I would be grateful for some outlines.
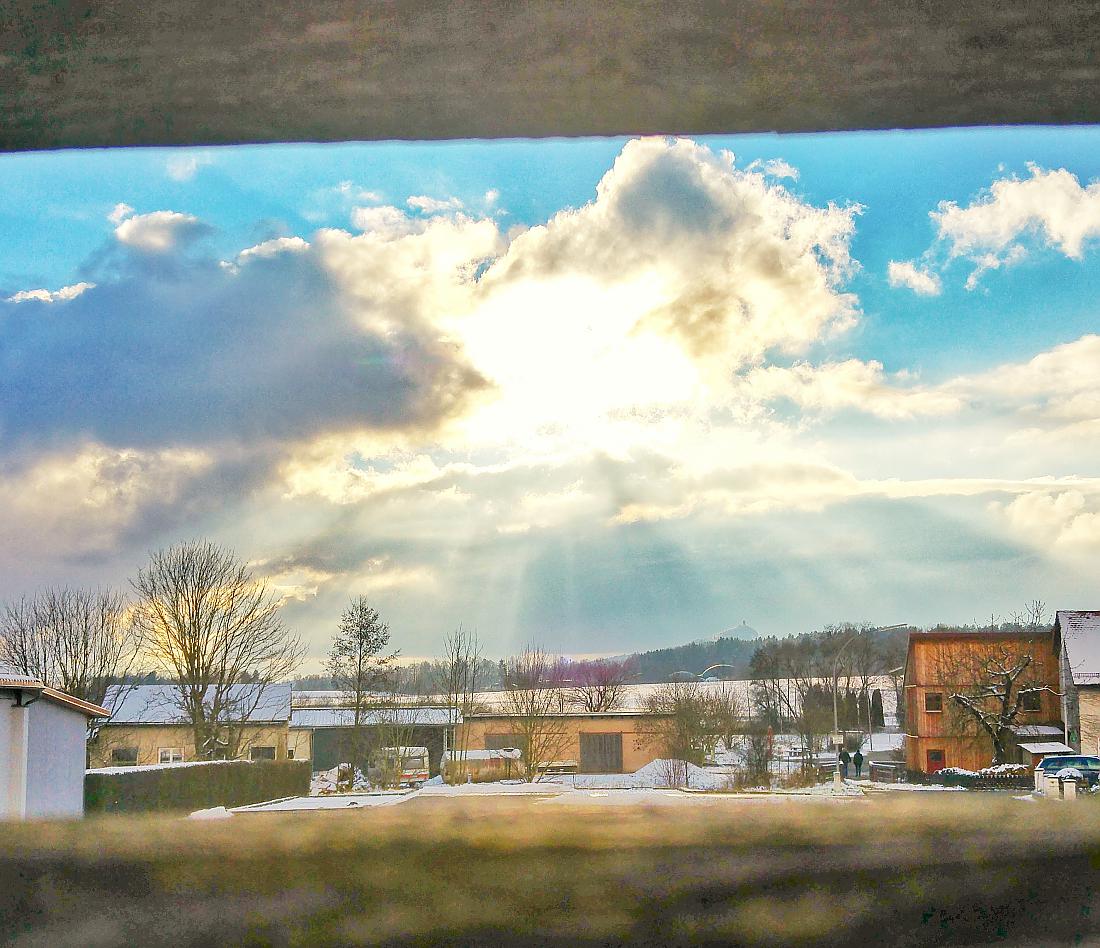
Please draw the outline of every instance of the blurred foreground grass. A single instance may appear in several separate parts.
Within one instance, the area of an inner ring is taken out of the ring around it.
[[[72,824],[0,825],[0,941],[21,946],[274,944],[279,945],[570,945],[1067,944],[1100,936],[1100,904],[1096,904],[1100,830],[1092,802],[1030,804],[982,794],[930,794],[846,803],[765,801],[652,808],[575,808],[501,799],[416,802],[366,811],[242,815],[213,823],[150,817],[100,817]]]

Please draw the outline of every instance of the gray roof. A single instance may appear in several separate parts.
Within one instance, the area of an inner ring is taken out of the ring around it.
[[[454,712],[448,708],[432,707],[402,707],[381,709],[365,709],[361,714],[361,723],[366,726],[377,726],[381,724],[391,724],[399,726],[442,726],[453,723]],[[354,719],[354,710],[350,708],[294,708],[291,713],[290,726],[298,728],[352,727]]]
[[[1053,737],[1056,736],[1060,737],[1064,736],[1064,728],[1052,725],[1018,725],[1011,728],[1012,732],[1018,737],[1031,738]]]
[[[1074,754],[1074,749],[1061,742],[1039,742],[1037,743],[1022,743],[1018,746],[1025,751],[1032,754]]]
[[[1065,610],[1056,612],[1055,626],[1060,631],[1075,684],[1100,684],[1100,611],[1087,611]]]
[[[107,704],[116,708],[107,724],[179,724],[187,722],[179,705],[176,685],[153,685],[121,686],[108,690]],[[231,686],[230,701],[242,709],[251,709],[246,718],[250,722],[280,722],[289,720],[291,712],[291,685],[287,683],[262,686],[251,684]]]

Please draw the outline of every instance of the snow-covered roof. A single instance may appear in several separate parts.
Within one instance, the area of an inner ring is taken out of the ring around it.
[[[1027,738],[1064,737],[1064,731],[1062,727],[1050,725],[1018,725],[1011,728],[1012,732],[1018,737]]]
[[[432,707],[400,707],[380,709],[366,709],[361,712],[360,721],[363,726],[375,726],[386,724],[401,726],[442,726],[454,723],[454,712],[448,708]],[[294,708],[290,715],[290,726],[296,728],[317,728],[352,727],[354,722],[354,708]]]
[[[1100,684],[1100,611],[1063,610],[1056,613],[1055,626],[1061,635],[1067,655],[1075,684]]]
[[[187,721],[180,706],[177,686],[158,684],[154,685],[120,686],[108,690],[107,704],[115,707],[108,724],[181,724]],[[289,720],[291,713],[291,685],[287,683],[265,685],[247,684],[231,686],[228,697],[231,706],[248,712],[243,719],[249,722],[279,722]]]
[[[1035,743],[1022,743],[1018,746],[1029,754],[1070,754],[1075,753],[1072,748],[1061,742],[1037,742]]]

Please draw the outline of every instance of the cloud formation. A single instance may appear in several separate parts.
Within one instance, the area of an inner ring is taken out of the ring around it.
[[[857,317],[856,300],[841,287],[856,267],[848,249],[859,206],[815,208],[758,173],[736,169],[731,154],[718,155],[689,140],[643,139],[628,143],[597,187],[596,201],[577,210],[564,211],[519,236],[483,279],[488,288],[519,283],[553,293],[555,281],[586,280],[600,287],[632,292],[633,330],[672,334],[693,357],[716,356],[733,365],[760,360],[770,350],[797,353],[818,339],[851,328]]]
[[[210,228],[193,215],[172,211],[163,210],[144,214],[137,214],[124,218],[115,229],[115,236],[119,243],[150,254],[162,254],[176,249],[208,233]]]
[[[927,268],[919,267],[912,261],[897,261],[891,260],[888,265],[888,282],[894,288],[903,287],[910,289],[919,295],[930,296],[939,295],[942,291],[942,282],[939,275]]]
[[[96,284],[90,282],[82,281],[78,283],[62,287],[55,291],[40,288],[20,291],[6,298],[7,303],[18,303],[34,301],[48,303],[62,302],[74,299],[87,290],[94,288]]]

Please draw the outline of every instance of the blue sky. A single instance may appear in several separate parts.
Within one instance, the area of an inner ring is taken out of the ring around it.
[[[451,625],[475,625],[494,654],[535,642],[572,653],[614,652],[686,641],[747,620],[764,633],[788,634],[833,621],[969,621],[1041,597],[1055,607],[1087,607],[1100,540],[1098,291],[1100,129],[1074,128],[614,140],[304,145],[47,153],[0,156],[0,497],[10,515],[0,534],[0,598],[52,582],[123,583],[151,548],[201,533],[232,546],[287,597],[287,613],[320,656],[345,599],[361,591],[378,600],[408,654],[430,654]]]

